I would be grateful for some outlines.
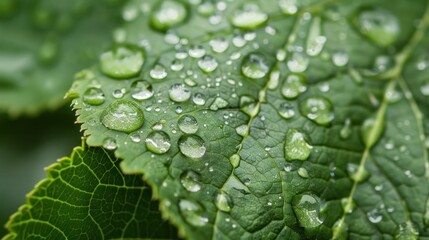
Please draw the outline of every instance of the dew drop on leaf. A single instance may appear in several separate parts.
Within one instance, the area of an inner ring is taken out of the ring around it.
[[[307,70],[309,64],[309,60],[308,56],[303,53],[298,52],[294,52],[291,58],[288,60],[287,65],[290,71],[296,73],[300,73],[305,71],[306,70]]]
[[[340,131],[340,136],[342,139],[346,139],[349,138],[352,132],[351,126],[351,122],[350,118],[347,118],[345,121],[343,126]]]
[[[190,200],[183,199],[179,201],[179,206],[180,212],[183,217],[185,221],[194,226],[199,227],[205,226],[208,222],[208,218],[205,214],[203,207],[198,203],[194,201]]]
[[[100,63],[101,71],[106,75],[115,78],[127,78],[135,76],[139,74],[143,64],[144,60],[143,53],[135,47],[120,46],[108,51],[103,53],[100,57]]]
[[[224,99],[220,97],[217,97],[214,101],[210,106],[210,110],[216,111],[216,110],[227,107],[229,103],[229,102]]]
[[[190,54],[188,55],[194,58],[199,58],[203,57],[206,53],[206,50],[202,47],[204,46],[199,45],[195,45],[190,49],[189,49],[188,53]]]
[[[334,118],[333,107],[330,101],[327,99],[323,97],[311,97],[306,99],[300,103],[300,109],[301,113],[309,119],[316,123],[320,125],[327,125],[332,122]]]
[[[285,156],[286,160],[290,161],[295,160],[299,160],[303,161],[307,160],[310,155],[313,148],[311,145],[309,145],[305,139],[303,134],[298,131],[294,129],[289,129],[286,135],[285,144]]]
[[[247,77],[253,79],[257,79],[265,77],[269,71],[269,67],[264,56],[258,53],[252,53],[248,55],[247,55],[244,60],[242,65],[241,68],[242,73]]]
[[[206,100],[205,101],[205,96],[203,94],[199,93],[196,93],[194,94],[192,99],[194,104],[201,106],[205,104]]]
[[[200,178],[201,178],[199,174],[191,170],[186,170],[188,171],[185,171],[181,174],[180,179],[181,184],[187,191],[192,192],[197,192],[201,190]]]
[[[147,149],[154,153],[159,154],[163,154],[167,152],[170,149],[171,145],[170,138],[167,133],[166,133],[162,131],[154,131],[149,134],[145,140],[146,145]]]
[[[245,3],[241,8],[237,9],[233,15],[231,19],[232,24],[236,27],[244,29],[254,29],[260,26],[265,23],[268,19],[268,15],[265,12],[261,11],[260,7],[256,4],[252,3]]]
[[[333,53],[332,57],[332,61],[334,65],[338,67],[342,67],[347,65],[349,61],[349,57],[348,53],[340,51],[336,51],[338,52]]]
[[[138,81],[134,81],[131,85],[131,89],[130,89],[132,97],[137,100],[144,100],[148,99],[153,96],[154,92],[153,91],[152,85],[148,82],[144,80],[136,80]]]
[[[103,147],[108,150],[115,150],[117,148],[117,144],[115,139],[108,137],[109,138],[105,138],[103,142]]]
[[[315,56],[319,55],[323,48],[327,40],[326,36],[321,35],[321,18],[319,17],[315,17],[310,28],[310,29],[307,40],[306,47],[306,53],[310,56]]]
[[[131,133],[129,136],[132,142],[138,143],[141,142],[141,137],[139,133],[137,132],[133,132],[135,133]]]
[[[287,77],[284,82],[281,89],[281,92],[284,97],[288,99],[293,99],[297,97],[300,94],[306,91],[307,89],[307,85],[308,81],[306,77],[303,75],[292,74],[288,76]]]
[[[368,179],[370,175],[368,171],[365,168],[365,167],[357,165],[353,163],[348,163],[346,167],[347,172],[350,178],[355,181],[359,183],[364,181]]]
[[[215,204],[217,208],[221,211],[226,212],[230,212],[232,207],[232,200],[230,196],[224,192],[218,193],[215,199]]]
[[[299,222],[300,226],[307,228],[313,228],[318,226],[322,224],[324,220],[320,215],[321,201],[319,197],[311,193],[306,193],[294,196],[292,200],[292,207],[295,214]]]
[[[367,215],[368,220],[372,223],[377,223],[381,222],[383,218],[382,214],[379,209],[375,208],[374,209],[368,212]]]
[[[161,2],[152,14],[151,19],[151,25],[156,29],[161,31],[165,31],[184,22],[186,19],[188,12],[185,5],[178,1],[165,0]]]
[[[239,166],[241,159],[241,157],[237,154],[233,154],[229,159],[230,162],[233,167],[235,168]]]
[[[342,200],[341,198],[341,203],[344,213],[348,214],[352,213],[356,206],[356,203],[351,199],[353,198],[343,198]]]
[[[361,130],[361,136],[363,141],[367,147],[371,147],[377,142],[381,135],[384,129],[385,125],[385,118],[383,117],[378,120],[380,121],[377,121],[374,117],[370,117],[366,119],[362,125]]]
[[[302,167],[298,169],[297,172],[299,176],[303,178],[307,178],[309,177],[308,172],[305,168]]]
[[[135,103],[131,101],[127,100],[117,100],[109,105],[101,114],[101,121],[104,126],[110,129],[128,133],[130,133],[138,129],[143,125],[144,119],[144,115],[140,107]]]
[[[393,44],[397,39],[400,33],[400,25],[398,19],[391,12],[384,9],[378,8],[369,8],[361,9],[357,14],[354,20],[354,22],[360,33],[368,38],[376,44],[382,47],[387,47]]]
[[[278,114],[279,112],[280,116],[286,119],[290,119],[295,116],[295,111],[292,104],[287,102],[285,102],[280,105],[278,109]]]
[[[181,71],[184,67],[184,65],[182,61],[178,59],[177,59],[173,61],[170,67],[171,70],[176,71]]]
[[[245,136],[247,134],[248,130],[248,125],[244,125],[246,124],[242,125],[241,125],[236,128],[236,133],[241,136]]]
[[[195,159],[203,157],[205,155],[206,149],[204,140],[200,137],[196,135],[183,135],[179,140],[178,142],[179,148],[182,154],[190,158],[194,158]]]
[[[169,96],[172,101],[177,102],[184,102],[188,100],[191,96],[191,92],[190,91],[184,84],[180,83],[176,83],[171,86],[169,90]]]
[[[160,80],[166,78],[168,74],[165,68],[165,67],[160,64],[157,64],[151,69],[149,75],[150,73],[151,78],[158,80]]]
[[[198,124],[197,120],[193,116],[189,115],[184,115],[180,117],[178,121],[178,126],[181,131],[187,134],[192,134],[197,132],[199,127]]]
[[[279,0],[279,6],[284,13],[290,15],[296,14],[298,10],[297,1],[299,0]]]
[[[83,97],[83,101],[88,104],[97,106],[103,104],[105,100],[105,96],[103,91],[101,89],[91,87],[93,88],[89,88],[84,92]]]
[[[223,38],[214,38],[216,39],[212,39],[209,43],[213,51],[217,53],[222,53],[226,51],[228,49],[229,45],[228,41],[227,41]]]
[[[212,57],[208,55],[207,55],[202,58],[203,59],[198,60],[197,65],[198,63],[199,68],[203,71],[207,73],[213,72],[218,67],[218,63],[215,58]]]

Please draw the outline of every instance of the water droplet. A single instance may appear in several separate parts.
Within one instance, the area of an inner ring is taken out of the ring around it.
[[[232,40],[233,45],[236,47],[240,48],[244,46],[247,42],[242,35],[243,34],[237,33],[235,34],[234,35],[234,36]]]
[[[169,0],[165,0],[158,5],[154,11],[151,18],[151,25],[156,29],[161,31],[165,31],[172,27],[179,25],[185,21],[188,14],[186,7],[183,3]]]
[[[373,117],[369,117],[371,118],[366,119],[362,125],[361,130],[361,135],[362,139],[366,146],[370,148],[371,147],[377,142],[381,135],[384,129],[385,125],[385,118],[383,117],[378,121]]]
[[[143,52],[135,47],[127,46],[120,46],[101,54],[100,59],[101,71],[106,75],[115,78],[126,78],[133,77],[139,74],[144,62]]]
[[[287,102],[280,104],[278,111],[280,115],[281,116],[286,119],[290,119],[295,116],[295,111],[292,104]]]
[[[104,139],[103,143],[103,147],[108,150],[115,150],[117,148],[117,144],[115,139],[109,137],[105,139]]]
[[[240,125],[242,126],[238,126],[236,129],[236,133],[241,136],[245,136],[247,134],[248,130],[248,125]]]
[[[127,100],[117,100],[109,105],[101,114],[101,121],[104,126],[110,129],[128,133],[130,133],[138,129],[143,125],[144,119],[144,115],[140,107],[135,103],[131,101]]]
[[[105,96],[102,90],[98,88],[89,88],[84,92],[83,97],[83,101],[88,104],[97,106],[103,104],[105,100]]]
[[[269,71],[269,67],[264,56],[258,53],[252,53],[248,55],[247,55],[244,60],[241,69],[242,73],[248,78],[257,79],[265,77],[266,75]]]
[[[171,86],[169,90],[169,98],[175,102],[184,102],[188,100],[190,98],[191,94],[190,90],[183,84],[179,83],[176,83]]]
[[[177,59],[173,61],[170,67],[171,70],[176,71],[181,71],[184,67],[184,65],[182,61],[181,60],[177,60]]]
[[[206,50],[200,45],[196,45],[194,46],[188,51],[189,55],[190,56],[194,58],[199,58],[203,57],[206,53]]]
[[[218,62],[212,57],[208,55],[207,55],[203,57],[205,58],[200,59],[197,63],[201,70],[202,70],[207,73],[213,72],[218,66]]]
[[[147,137],[145,141],[147,149],[148,149],[152,152],[158,154],[163,154],[167,152],[170,148],[171,145],[170,138],[165,132],[161,131],[152,131]]]
[[[321,18],[319,17],[315,17],[312,23],[308,36],[306,47],[307,47],[306,51],[309,56],[315,56],[319,55],[323,48],[327,40],[326,36],[322,36],[321,33]]]
[[[117,99],[123,98],[124,94],[126,93],[126,89],[124,88],[122,89],[117,89],[112,92],[112,96]]]
[[[218,53],[222,53],[226,51],[228,49],[229,45],[228,41],[222,38],[214,38],[216,39],[212,39],[209,43],[212,48],[213,51]]]
[[[193,116],[189,115],[184,115],[178,119],[178,126],[181,131],[188,134],[192,134],[197,132],[199,127],[198,128],[198,123],[196,119]]]
[[[340,136],[342,139],[346,139],[350,136],[352,132],[351,125],[351,120],[348,118],[347,118],[344,123],[344,125],[341,129],[340,132]]]
[[[59,53],[59,45],[58,40],[54,39],[48,39],[44,41],[43,41],[42,45],[39,47],[38,54],[39,59],[42,63],[47,64],[53,63],[56,59]]]
[[[308,172],[306,169],[301,167],[301,168],[298,169],[297,172],[299,176],[303,178],[307,178],[309,177]]]
[[[396,41],[399,36],[400,30],[400,25],[398,19],[390,12],[384,9],[378,8],[367,8],[362,10],[355,16],[354,22],[356,26],[361,33],[372,41],[376,44],[382,47],[387,47],[392,45]]]
[[[204,15],[202,16],[207,16],[211,15],[215,12],[215,8],[214,4],[210,1],[204,1],[204,2],[199,4],[198,6],[198,10],[199,14]]]
[[[166,78],[168,74],[165,68],[165,67],[160,64],[156,64],[150,71],[150,76],[154,79],[160,80]]]
[[[219,109],[227,107],[229,103],[224,99],[220,97],[217,97],[214,101],[210,106],[210,109],[214,111],[218,110]]]
[[[148,82],[144,80],[136,80],[138,81],[134,81],[131,85],[131,89],[130,89],[132,97],[137,100],[143,100],[148,99],[153,96],[154,92],[153,93],[152,85]]]
[[[298,195],[294,196],[292,200],[292,207],[299,222],[300,226],[307,228],[312,228],[317,227],[323,223],[324,219],[320,215],[321,201],[319,197],[311,193],[305,193]]]
[[[341,198],[341,203],[343,210],[346,214],[351,214],[355,208],[356,207],[356,203],[350,198],[343,198],[342,200]]]
[[[249,115],[250,116],[255,116],[257,115],[259,111],[259,107],[255,99],[254,99],[250,96],[249,96],[244,95],[240,97],[240,102],[239,107],[240,105],[240,110]]]
[[[215,204],[217,208],[221,211],[226,212],[230,212],[232,207],[232,200],[230,196],[224,192],[218,193],[215,199]]]
[[[351,179],[359,183],[364,181],[368,179],[370,175],[368,171],[366,170],[364,166],[360,166],[353,163],[348,163],[346,167],[347,172]]]
[[[268,89],[269,89],[273,90],[277,88],[279,83],[280,77],[280,71],[276,68],[275,67],[270,73],[268,85]]]
[[[201,106],[205,104],[206,100],[205,101],[205,96],[202,94],[200,93],[196,93],[193,95],[193,99],[192,99],[194,103],[195,104]]]
[[[287,55],[286,51],[283,49],[279,49],[276,53],[276,57],[277,61],[281,62],[285,60]]]
[[[305,139],[303,134],[294,129],[289,129],[286,135],[285,144],[285,156],[286,160],[290,161],[295,160],[299,160],[303,161],[307,160],[310,155],[313,148],[311,145],[309,145]]]
[[[203,157],[206,151],[205,143],[203,139],[200,137],[196,135],[184,135],[179,139],[178,143],[181,153],[190,158],[199,158]]]
[[[342,67],[347,65],[349,61],[349,57],[348,53],[340,51],[336,52],[332,55],[332,61],[334,65],[338,67]]]
[[[208,218],[205,214],[203,207],[198,203],[191,200],[190,200],[183,199],[179,201],[179,206],[180,212],[183,217],[185,221],[194,226],[199,227],[205,226],[208,222]]]
[[[304,101],[300,103],[300,109],[301,113],[307,117],[307,118],[320,125],[327,125],[332,122],[334,118],[333,107],[330,101],[327,99],[323,97],[311,97],[304,100]]]
[[[292,15],[296,13],[297,13],[298,9],[297,2],[297,0],[280,0],[279,2],[279,6],[285,14]]]
[[[238,167],[241,160],[241,157],[237,154],[233,154],[229,159],[231,164],[234,168]]]
[[[180,177],[180,181],[182,185],[187,191],[192,192],[197,192],[201,190],[200,178],[201,178],[199,174],[191,170],[187,170],[182,173]]]
[[[248,29],[254,29],[260,26],[265,23],[268,19],[268,15],[260,10],[259,6],[257,4],[249,3],[245,3],[240,9],[236,10],[232,17],[231,21],[234,26],[239,28]]]
[[[382,221],[383,217],[379,209],[376,208],[372,210],[367,213],[367,216],[370,222],[373,223],[378,223]]]
[[[290,71],[296,73],[300,73],[305,71],[308,67],[309,63],[309,59],[305,54],[298,52],[294,52],[291,58],[291,59],[288,60],[287,65]]]
[[[286,98],[289,99],[293,99],[297,97],[300,94],[306,91],[307,89],[307,85],[308,81],[306,77],[303,75],[292,74],[287,77],[282,86],[281,91],[282,95]]]
[[[129,136],[132,142],[138,143],[141,142],[141,137],[139,133],[137,132],[133,132],[135,133],[131,133]]]
[[[429,83],[422,85],[420,88],[421,93],[425,96],[429,96]]]

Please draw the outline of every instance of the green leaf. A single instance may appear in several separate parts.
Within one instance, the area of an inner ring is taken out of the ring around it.
[[[27,239],[36,236],[42,236],[49,239],[102,239],[127,238],[148,238],[155,239],[176,238],[176,230],[161,218],[157,202],[151,201],[151,192],[138,175],[133,175],[124,176],[118,166],[119,160],[101,148],[93,148],[79,147],[74,149],[71,157],[62,158],[47,169],[47,178],[40,182],[27,197],[27,203],[21,207],[18,212],[13,215],[7,225],[10,232],[4,239]]]
[[[122,21],[118,9],[122,4],[114,3],[106,0],[100,1],[86,0],[72,1],[40,0],[35,1],[25,0],[2,0],[0,4],[0,27],[1,31],[0,40],[0,112],[6,112],[10,115],[35,114],[43,110],[56,108],[65,103],[63,98],[72,81],[74,73],[86,66],[93,64],[103,48],[109,44],[112,30]]]
[[[182,235],[190,239],[334,239],[407,238],[428,237],[428,153],[426,136],[429,131],[426,48],[429,40],[426,36],[429,14],[427,1],[350,1],[240,1],[198,4],[194,1],[160,1],[132,2],[144,12],[125,25],[126,35],[123,54],[109,63],[115,68],[121,64],[130,63],[133,77],[119,76],[96,66],[80,73],[69,93],[89,145],[115,150],[116,156],[122,158],[121,167],[126,174],[142,173],[161,203],[161,210],[179,230]],[[134,57],[144,50],[143,61]],[[103,101],[91,102],[96,94]],[[181,18],[184,8],[189,18]],[[169,11],[171,15],[161,15],[161,11]]]

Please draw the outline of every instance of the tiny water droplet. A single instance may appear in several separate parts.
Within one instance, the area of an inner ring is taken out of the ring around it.
[[[127,46],[120,46],[101,54],[100,59],[101,71],[106,75],[115,78],[127,78],[135,76],[139,74],[144,62],[144,57],[142,51],[141,51],[135,47]]]
[[[193,46],[188,52],[190,54],[188,55],[194,58],[199,58],[203,57],[206,53],[206,50],[202,47],[204,46],[198,45]]]
[[[265,77],[269,71],[269,67],[264,56],[258,53],[252,53],[248,55],[247,55],[243,61],[241,68],[242,73],[247,77],[253,79],[257,79]]]
[[[217,53],[222,53],[226,51],[228,49],[229,45],[228,41],[222,38],[214,38],[216,39],[212,39],[209,43],[212,48],[213,51]]]
[[[188,100],[191,96],[191,92],[190,91],[185,85],[180,83],[176,83],[171,86],[169,90],[169,96],[172,101],[177,102],[184,102]]]
[[[129,136],[132,142],[138,143],[141,142],[141,137],[139,133],[137,132],[133,132],[135,133],[131,133]]]
[[[200,137],[196,135],[183,135],[179,140],[178,142],[179,148],[182,154],[190,158],[200,158],[204,156],[206,151],[205,143],[203,139]]]
[[[290,15],[296,14],[298,10],[297,1],[298,0],[280,0],[279,2],[279,6],[284,13]]]
[[[97,88],[89,88],[84,92],[83,97],[83,101],[88,104],[97,106],[103,104],[105,100],[105,96],[103,91],[101,89]]]
[[[360,166],[353,163],[348,163],[346,167],[347,172],[351,179],[359,183],[360,183],[368,179],[370,175],[368,171],[366,170],[364,166]]]
[[[199,227],[205,226],[208,222],[208,218],[205,213],[203,207],[198,203],[191,200],[190,200],[183,199],[179,201],[179,206],[180,212],[183,217],[185,221],[194,226]]]
[[[289,99],[293,99],[297,97],[300,94],[306,91],[307,89],[307,85],[308,81],[307,79],[304,75],[290,74],[285,80],[282,86],[281,91],[282,95],[286,98]]]
[[[231,164],[234,168],[238,167],[241,160],[241,157],[237,154],[233,154],[229,159]]]
[[[349,57],[348,53],[340,51],[336,51],[332,56],[332,61],[334,65],[338,67],[342,67],[347,65],[349,61]]]
[[[429,83],[422,85],[420,88],[421,93],[425,96],[429,96]]]
[[[233,204],[232,205],[232,200],[230,196],[224,192],[218,193],[215,199],[215,204],[217,208],[221,211],[226,212],[230,212]]]
[[[156,29],[161,31],[165,31],[172,27],[179,25],[185,21],[188,14],[186,7],[183,3],[177,1],[165,0],[160,3],[155,9],[151,17],[151,25]]]
[[[195,93],[193,96],[193,100],[192,98],[194,104],[201,106],[205,104],[206,103],[205,96],[203,94],[199,93]]]
[[[316,123],[320,125],[327,125],[331,123],[334,118],[333,107],[330,101],[327,99],[323,97],[311,97],[306,99],[300,103],[300,109],[301,113],[309,119]]]
[[[281,116],[286,119],[290,119],[295,116],[295,111],[293,105],[291,103],[285,102],[286,103],[282,103],[279,107],[278,112],[280,115]]]
[[[268,16],[265,12],[261,11],[260,7],[256,4],[250,3],[245,3],[242,7],[236,10],[233,15],[231,21],[234,26],[239,28],[246,29],[254,29],[260,26],[265,23],[268,19]]]
[[[291,58],[291,59],[288,60],[287,65],[290,71],[296,73],[300,73],[305,71],[306,70],[307,70],[309,63],[309,59],[305,54],[298,52],[294,52]]]
[[[193,116],[189,115],[184,115],[178,119],[178,126],[181,131],[188,134],[192,134],[197,132],[199,127],[198,124],[197,120]]]
[[[201,176],[197,173],[191,170],[187,170],[182,173],[180,177],[180,181],[182,185],[187,191],[192,192],[197,192],[201,190],[201,186],[200,182]]]
[[[150,74],[151,78],[158,80],[164,79],[168,74],[165,68],[165,67],[160,64],[156,64],[150,71]]]
[[[144,119],[144,115],[140,107],[135,103],[131,101],[127,100],[117,100],[109,105],[101,114],[101,121],[104,126],[110,129],[128,133],[130,133],[138,129],[143,125]]]
[[[202,70],[207,73],[213,72],[218,67],[218,63],[214,57],[207,55],[205,56],[197,62],[197,63],[201,70]]]
[[[313,228],[318,226],[322,224],[324,220],[320,213],[321,205],[321,201],[319,197],[311,193],[306,193],[294,196],[292,200],[292,207],[294,211],[300,225],[305,228]]]
[[[166,133],[162,131],[152,131],[147,137],[145,141],[147,149],[154,153],[159,154],[163,154],[167,152],[170,149],[171,145],[170,138],[167,133]]]
[[[132,97],[137,100],[143,100],[148,99],[152,97],[154,93],[153,90],[152,85],[148,82],[144,80],[136,80],[138,81],[134,81],[131,85],[131,89],[130,89]]]
[[[351,122],[350,118],[347,118],[345,121],[343,126],[340,131],[340,136],[342,139],[346,139],[349,138],[352,132],[351,126]]]
[[[307,178],[309,177],[308,172],[305,168],[302,167],[298,169],[297,172],[299,176],[303,178]]]
[[[105,139],[104,139],[103,143],[103,147],[108,150],[115,150],[117,148],[117,144],[115,139],[109,137]]]
[[[368,220],[372,223],[378,223],[382,221],[383,217],[379,209],[376,208],[372,210],[367,213]]]
[[[310,155],[313,148],[311,145],[309,145],[305,139],[303,134],[294,129],[289,129],[286,135],[285,142],[285,156],[286,160],[290,161],[295,160],[299,160],[303,161],[307,160]]]

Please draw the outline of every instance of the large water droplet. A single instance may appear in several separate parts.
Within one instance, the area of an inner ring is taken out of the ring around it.
[[[131,84],[131,95],[134,99],[139,100],[143,100],[148,99],[153,96],[154,92],[153,93],[152,85],[148,82],[144,80],[137,80]]]
[[[205,56],[197,62],[197,63],[201,70],[202,70],[207,73],[213,72],[218,66],[218,62],[212,57],[208,55]]]
[[[179,25],[185,21],[188,13],[186,7],[183,3],[176,1],[167,0],[160,3],[155,10],[151,18],[151,25],[156,29],[161,31],[165,31],[172,27]]]
[[[286,160],[290,161],[295,160],[303,160],[301,161],[307,160],[310,155],[313,148],[311,145],[309,145],[305,139],[303,134],[298,131],[294,129],[289,129],[286,135],[285,142],[285,156]]]
[[[126,46],[120,46],[101,54],[100,59],[101,71],[105,74],[111,77],[116,78],[127,78],[135,76],[139,74],[141,69],[144,62],[143,52],[135,47]]]
[[[242,73],[248,78],[257,79],[265,77],[269,71],[269,67],[266,61],[266,59],[262,54],[256,53],[250,53],[243,61],[243,63],[241,69]]]
[[[298,195],[294,196],[292,200],[292,207],[299,222],[300,226],[307,228],[313,228],[318,226],[322,224],[324,220],[320,215],[321,202],[319,197],[311,193],[305,193]]]
[[[138,129],[143,125],[144,119],[144,115],[140,107],[135,103],[131,101],[127,100],[117,100],[109,105],[101,114],[101,121],[104,126],[110,129],[128,133],[130,133]]]
[[[307,89],[307,85],[308,81],[306,77],[303,75],[301,75],[292,74],[287,77],[282,86],[281,91],[282,94],[285,98],[290,99],[296,98],[299,94],[305,92]]]
[[[224,192],[218,193],[215,199],[215,204],[217,208],[221,211],[226,212],[230,212],[232,207],[232,200],[230,196]]]
[[[185,85],[180,83],[176,83],[171,86],[169,90],[169,95],[170,99],[176,102],[184,102],[188,100],[191,96],[191,92],[190,91]]]
[[[185,221],[194,226],[199,227],[205,226],[208,222],[208,218],[205,214],[203,207],[198,203],[191,200],[190,200],[183,199],[179,201],[179,206],[180,212],[183,217]]]
[[[180,177],[180,181],[182,185],[187,191],[192,192],[197,192],[201,190],[201,186],[200,181],[201,176],[197,173],[191,170],[189,170],[183,172]]]
[[[347,52],[340,51],[336,51],[332,56],[332,61],[334,65],[338,67],[342,67],[347,65],[349,61],[349,56]]]
[[[158,154],[163,154],[167,152],[170,148],[171,144],[169,136],[164,132],[162,131],[152,131],[147,137],[145,141],[147,149],[148,149],[152,152]]]
[[[179,148],[182,154],[190,158],[199,158],[203,157],[206,151],[205,143],[203,139],[200,137],[196,135],[185,135],[180,138],[178,142]]]
[[[249,3],[245,3],[240,9],[236,10],[232,17],[231,21],[234,26],[239,28],[248,29],[254,29],[260,26],[266,22],[268,18],[267,14],[260,10],[260,8],[257,4]]]
[[[304,100],[304,101],[300,103],[300,109],[301,113],[309,119],[316,123],[320,125],[327,125],[332,122],[334,118],[333,107],[330,101],[327,99],[323,97],[311,97]]]
[[[393,44],[397,39],[399,35],[400,31],[400,25],[398,19],[390,12],[384,9],[377,8],[363,9],[356,15],[354,21],[355,25],[362,34],[367,37],[371,40],[376,44],[382,47],[387,47]]]
[[[103,104],[105,100],[105,96],[102,90],[98,88],[89,88],[84,92],[83,97],[83,101],[88,104],[93,105],[99,105]]]
[[[243,125],[238,126],[236,129],[236,133],[241,136],[245,136],[247,134],[248,130],[248,125],[243,124]]]
[[[315,17],[313,21],[309,32],[307,42],[307,46],[306,44],[307,49],[306,51],[309,56],[317,56],[322,50],[327,40],[326,36],[322,36],[321,33],[321,18],[319,17]]]
[[[198,123],[194,116],[188,115],[184,115],[178,119],[178,126],[181,131],[188,134],[192,134],[197,132],[199,127],[198,128]]]

